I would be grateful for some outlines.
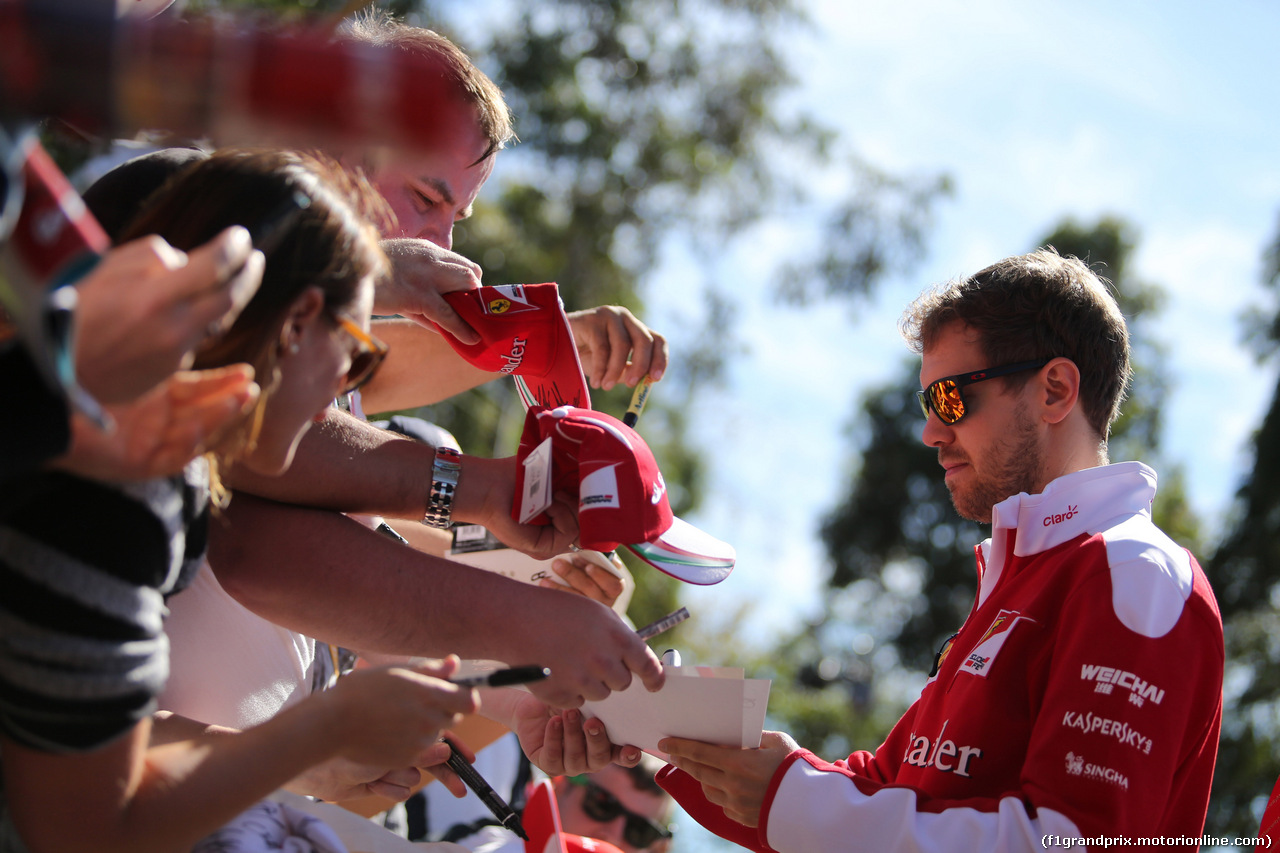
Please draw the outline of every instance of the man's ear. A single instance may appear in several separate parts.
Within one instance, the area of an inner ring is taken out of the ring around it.
[[[1060,423],[1074,410],[1077,404],[1080,390],[1080,372],[1078,366],[1070,359],[1060,357],[1052,360],[1042,369],[1041,386],[1043,390],[1043,418],[1050,423]]]

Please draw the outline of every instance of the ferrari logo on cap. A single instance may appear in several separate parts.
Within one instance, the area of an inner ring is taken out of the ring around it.
[[[490,301],[487,306],[488,313],[493,314],[501,314],[506,312],[511,306],[511,301],[505,298],[497,298]]]

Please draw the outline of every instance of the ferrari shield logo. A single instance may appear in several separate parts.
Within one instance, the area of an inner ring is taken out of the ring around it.
[[[1001,610],[961,666],[959,670],[986,678],[997,657],[1016,625],[1022,621],[1035,622],[1015,611]]]

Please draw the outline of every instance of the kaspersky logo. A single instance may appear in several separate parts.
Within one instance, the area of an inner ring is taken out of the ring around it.
[[[1108,719],[1096,715],[1091,712],[1066,711],[1062,721],[1063,727],[1075,729],[1088,734],[1097,734],[1114,739],[1145,754],[1150,754],[1154,740],[1145,736],[1127,722]]]

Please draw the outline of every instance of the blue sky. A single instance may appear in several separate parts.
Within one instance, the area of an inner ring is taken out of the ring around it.
[[[906,279],[888,283],[869,306],[796,310],[771,301],[766,271],[781,257],[812,250],[818,233],[813,221],[767,221],[716,262],[736,282],[741,333],[751,351],[732,365],[730,387],[703,400],[697,421],[714,471],[713,489],[695,521],[739,547],[738,569],[720,588],[688,591],[689,608],[710,618],[727,610],[726,599],[755,601],[756,634],[763,640],[813,609],[825,570],[815,526],[852,474],[847,426],[862,391],[891,377],[908,353],[896,334],[896,320],[903,306],[927,285],[976,270],[1001,257],[1023,252],[1065,216],[1088,223],[1107,213],[1123,217],[1138,228],[1137,275],[1168,290],[1169,302],[1153,332],[1168,343],[1175,386],[1167,407],[1166,454],[1186,467],[1193,505],[1215,531],[1248,461],[1245,444],[1275,388],[1275,369],[1258,367],[1241,343],[1239,313],[1265,298],[1259,282],[1262,250],[1280,222],[1280,164],[1277,155],[1280,7],[1262,3],[1190,4],[980,2],[877,4],[816,0],[809,5],[814,27],[796,35],[797,104],[841,131],[842,144],[892,173],[922,176],[946,171],[955,181],[955,195],[939,207],[926,261]],[[672,334],[675,358],[699,265],[675,244],[651,285],[649,323]],[[841,187],[828,174],[810,171],[812,191],[837,196]]]
[[[797,39],[798,103],[841,131],[845,144],[885,170],[906,175],[951,174],[956,195],[940,207],[924,265],[855,311],[783,308],[767,298],[769,261],[816,245],[814,222],[766,222],[717,262],[738,283],[741,332],[751,351],[733,364],[730,387],[703,400],[696,421],[715,474],[707,503],[692,520],[738,546],[736,573],[718,587],[685,590],[684,601],[706,627],[751,601],[743,635],[765,644],[815,609],[826,568],[815,528],[852,474],[847,426],[862,392],[894,375],[907,351],[896,334],[896,320],[904,305],[927,285],[972,272],[1006,255],[1022,253],[1067,215],[1087,223],[1110,213],[1137,225],[1140,237],[1134,273],[1167,289],[1170,300],[1154,332],[1168,344],[1175,387],[1167,406],[1164,452],[1186,467],[1191,501],[1213,532],[1218,528],[1248,460],[1246,443],[1276,388],[1276,369],[1258,367],[1241,342],[1239,315],[1265,298],[1259,283],[1263,248],[1280,225],[1280,49],[1280,5],[1270,3],[974,2],[873,3],[810,0],[814,28]],[[649,322],[659,329],[679,331],[698,265],[675,245],[652,285]],[[728,847],[683,818],[680,848],[694,852]],[[836,196],[840,188],[814,172],[810,187]]]
[[[840,131],[845,150],[899,176],[951,175],[955,197],[939,206],[926,261],[906,278],[887,283],[869,304],[800,310],[778,305],[768,296],[777,262],[817,250],[818,223],[801,219],[764,221],[712,262],[723,280],[734,282],[740,334],[750,350],[732,363],[728,388],[700,399],[694,420],[713,475],[707,501],[691,520],[738,547],[738,567],[721,586],[683,589],[683,599],[702,628],[712,630],[750,604],[740,635],[765,645],[816,609],[826,568],[816,528],[854,473],[848,425],[863,392],[895,375],[908,354],[895,323],[903,307],[925,287],[1028,250],[1066,216],[1088,224],[1105,215],[1118,215],[1136,226],[1140,239],[1131,272],[1167,290],[1169,302],[1153,333],[1167,343],[1174,388],[1166,408],[1165,455],[1185,466],[1192,505],[1215,533],[1248,462],[1247,443],[1276,386],[1276,368],[1260,368],[1241,343],[1240,312],[1265,298],[1259,284],[1262,250],[1280,225],[1280,49],[1280,3],[1227,1],[1223,3],[996,0],[889,2],[803,0],[813,27],[784,34],[800,84],[790,102]],[[685,347],[706,262],[674,239],[648,284],[646,321],[669,336],[675,359]],[[846,188],[835,174],[789,162],[818,198],[838,199]],[[729,848],[683,817],[678,848],[691,853]]]

